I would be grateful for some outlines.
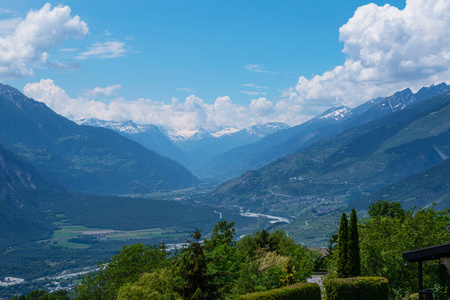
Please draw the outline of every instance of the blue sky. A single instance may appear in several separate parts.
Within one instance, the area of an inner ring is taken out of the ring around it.
[[[446,0],[418,0],[394,1],[325,1],[127,1],[79,0],[50,2],[34,1],[12,1],[0,4],[0,52],[8,53],[0,63],[0,80],[24,91],[27,95],[44,102],[56,111],[72,119],[95,117],[106,119],[131,119],[140,123],[152,123],[178,129],[210,128],[224,126],[244,127],[256,122],[284,121],[292,125],[300,123],[331,106],[342,105],[355,106],[373,97],[385,95],[406,87],[414,88],[447,80],[450,56],[446,50],[449,45],[448,22],[450,7]],[[424,40],[431,45],[418,52],[417,45],[423,45]]]

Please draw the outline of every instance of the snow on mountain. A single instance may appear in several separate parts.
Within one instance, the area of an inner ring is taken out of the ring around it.
[[[351,112],[351,110],[349,107],[345,106],[341,106],[339,107],[333,107],[323,113],[316,118],[321,119],[333,119],[337,121],[341,120],[348,116]]]
[[[75,122],[79,125],[85,125],[97,127],[102,127],[112,129],[123,133],[130,134],[136,134],[146,132],[150,130],[154,130],[159,127],[153,125],[140,125],[135,123],[131,121],[126,121],[122,122],[118,121],[107,121],[93,118],[91,119],[82,119]]]
[[[173,142],[177,143],[182,143],[187,141],[191,141],[200,140],[206,138],[219,138],[230,137],[237,134],[240,135],[248,135],[250,136],[255,135],[261,138],[273,133],[279,130],[291,127],[285,123],[279,122],[269,122],[267,123],[259,123],[243,129],[239,129],[235,127],[220,127],[213,130],[208,130],[201,128],[190,130],[186,129],[180,130],[172,130],[164,129],[166,134]]]

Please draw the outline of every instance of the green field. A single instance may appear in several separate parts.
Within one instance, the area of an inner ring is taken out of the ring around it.
[[[68,239],[79,238],[85,236],[87,236],[95,241],[99,242],[118,241],[123,241],[145,239],[155,238],[157,237],[162,239],[166,237],[177,238],[177,237],[181,238],[185,236],[185,233],[179,233],[173,228],[164,229],[160,228],[154,228],[126,231],[128,230],[115,230],[107,228],[91,228],[79,225],[64,224],[66,225],[60,225],[58,230],[55,231],[51,239],[44,241],[50,245],[71,248],[87,248],[91,246],[90,244],[69,242]]]

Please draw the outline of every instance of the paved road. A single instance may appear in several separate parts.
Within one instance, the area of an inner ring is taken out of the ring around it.
[[[321,287],[322,285],[322,279],[323,275],[312,275],[311,277],[307,279],[307,282],[310,283],[316,283],[320,285]]]

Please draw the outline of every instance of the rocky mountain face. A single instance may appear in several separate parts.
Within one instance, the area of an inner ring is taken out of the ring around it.
[[[1,84],[0,89],[0,139],[4,147],[15,153],[23,160],[29,163],[40,173],[71,190],[91,193],[112,194],[120,194],[143,193],[163,189],[174,189],[192,186],[198,183],[198,179],[181,165],[150,150],[108,129],[85,126],[80,126],[65,118],[55,113],[44,104],[28,98],[14,88]]]

